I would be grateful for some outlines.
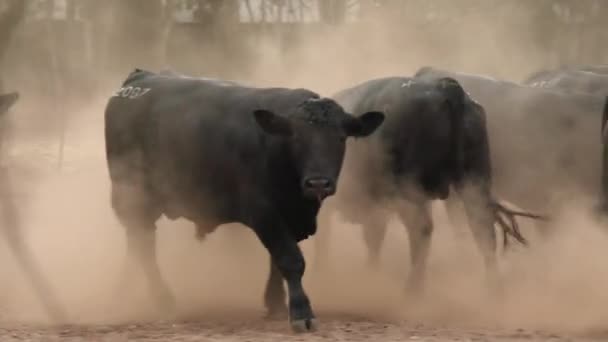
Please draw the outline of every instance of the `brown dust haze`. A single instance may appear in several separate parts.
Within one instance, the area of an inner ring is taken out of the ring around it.
[[[329,97],[338,90],[372,78],[395,75],[410,76],[420,67],[429,65],[451,70],[485,74],[517,82],[533,71],[556,66],[555,52],[539,45],[538,32],[534,32],[533,17],[526,14],[510,17],[491,11],[460,14],[457,18],[434,25],[422,25],[415,5],[406,13],[396,14],[378,9],[364,21],[337,26],[307,25],[283,28],[222,27],[219,31],[232,37],[229,49],[220,42],[205,43],[198,34],[159,21],[139,35],[153,35],[144,47],[134,48],[139,40],[120,20],[143,26],[135,17],[120,18],[101,11],[87,38],[92,41],[93,63],[86,63],[55,46],[55,53],[62,57],[50,72],[36,63],[44,46],[49,45],[43,27],[25,24],[16,35],[3,66],[5,88],[19,90],[23,97],[10,113],[13,128],[4,158],[9,165],[28,242],[74,322],[91,323],[154,319],[159,317],[141,281],[128,298],[116,298],[112,291],[125,255],[124,231],[111,212],[103,136],[103,112],[106,101],[133,68],[168,69],[193,75],[226,78],[261,86],[305,87]],[[409,319],[448,325],[542,329],[579,332],[601,328],[608,319],[608,236],[585,208],[595,194],[576,194],[572,204],[559,212],[553,224],[560,229],[549,241],[534,243],[534,227],[526,224],[522,230],[533,239],[532,249],[517,249],[500,258],[506,291],[502,302],[485,293],[482,261],[467,229],[450,226],[441,202],[434,203],[435,234],[433,238],[429,267],[427,299],[406,298],[403,289],[410,264],[405,228],[392,223],[382,253],[382,268],[376,272],[368,269],[361,228],[335,220],[327,271],[313,268],[314,237],[301,243],[308,264],[304,282],[321,322],[325,315],[350,315],[382,320]],[[180,316],[187,318],[254,317],[263,315],[262,294],[268,270],[268,255],[251,231],[235,224],[220,228],[202,243],[196,242],[191,222],[159,220],[158,254],[162,272],[177,297]],[[9,319],[27,322],[46,322],[46,318],[10,254],[0,248],[1,310]],[[54,35],[56,44],[72,44],[78,33],[67,30]],[[65,117],[65,143],[60,171],[58,167],[59,138]],[[457,11],[457,1],[444,3],[442,12]],[[546,184],[559,191],[559,184]],[[608,60],[584,60],[597,63]]]

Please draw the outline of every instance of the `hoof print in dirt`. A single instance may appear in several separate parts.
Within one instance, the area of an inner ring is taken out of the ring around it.
[[[293,332],[298,333],[313,332],[317,330],[317,324],[316,319],[312,318],[313,319],[307,319],[295,320],[290,322]]]

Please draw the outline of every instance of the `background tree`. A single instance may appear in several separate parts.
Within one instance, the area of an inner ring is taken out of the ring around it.
[[[9,47],[11,39],[15,31],[25,16],[27,1],[25,0],[5,0],[0,3],[4,9],[0,14],[0,66],[3,66],[3,61]],[[0,77],[0,92],[3,92],[3,84],[4,80]],[[0,72],[0,76],[4,73]]]

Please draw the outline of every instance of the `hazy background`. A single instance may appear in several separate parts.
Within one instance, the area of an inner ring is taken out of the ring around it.
[[[431,65],[453,70],[487,74],[517,82],[535,70],[573,63],[608,63],[608,1],[598,0],[365,0],[275,1],[45,0],[3,0],[0,8],[11,15],[0,19],[1,88],[21,91],[22,98],[8,117],[12,127],[1,163],[11,166],[18,204],[29,241],[74,319],[86,322],[112,321],[153,316],[144,291],[121,307],[114,306],[109,293],[124,254],[124,236],[109,207],[109,185],[103,146],[103,110],[106,100],[133,68],[169,69],[188,74],[239,80],[261,85],[279,85],[309,88],[326,95],[365,79],[389,75],[410,75],[422,66]],[[583,210],[560,213],[559,225],[572,228],[542,246],[510,255],[502,262],[508,288],[506,301],[500,305],[482,293],[483,268],[468,235],[461,236],[446,228],[445,217],[439,205],[435,215],[438,222],[433,244],[429,279],[431,298],[419,303],[403,297],[402,285],[408,270],[407,238],[403,228],[392,224],[383,255],[383,268],[378,274],[364,268],[366,255],[358,228],[338,222],[332,233],[332,272],[322,274],[309,266],[305,281],[320,316],[330,313],[352,313],[379,319],[418,319],[436,323],[577,330],[601,328],[608,317],[608,263],[608,239]],[[267,255],[250,231],[243,229],[220,229],[201,244],[194,241],[193,227],[185,221],[160,221],[159,255],[162,271],[176,293],[183,315],[190,317],[252,311],[253,318],[262,314],[261,296],[267,273]],[[12,319],[41,320],[45,318],[9,255],[0,249],[0,311]],[[311,240],[302,243],[311,265]]]
[[[356,81],[388,74],[409,75],[421,66],[428,65],[470,72],[485,73],[512,80],[518,80],[533,71],[568,63],[606,63],[608,34],[608,3],[600,0],[394,0],[116,0],[16,0],[27,4],[26,9],[13,15],[22,17],[14,31],[9,46],[3,47],[3,77],[6,87],[24,91],[24,102],[38,103],[44,110],[28,109],[34,122],[48,129],[61,124],[59,118],[73,113],[70,106],[106,95],[135,67],[157,69],[165,67],[190,74],[250,81],[264,85],[302,86],[330,92]],[[2,0],[4,8],[12,1]]]

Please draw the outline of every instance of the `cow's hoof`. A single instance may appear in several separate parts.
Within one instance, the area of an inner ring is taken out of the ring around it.
[[[300,333],[313,332],[317,330],[317,324],[316,319],[312,318],[308,319],[305,319],[290,321],[292,330],[296,333]]]

